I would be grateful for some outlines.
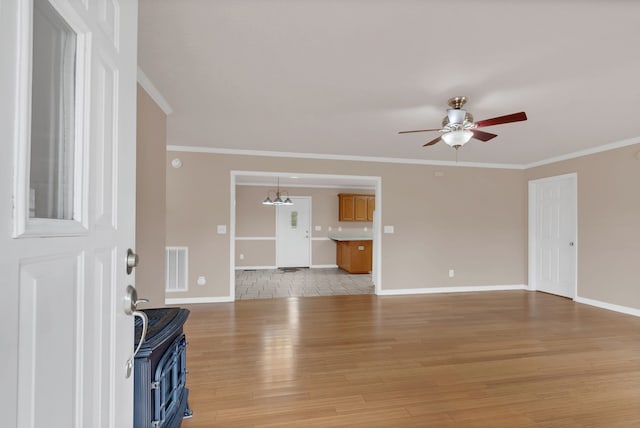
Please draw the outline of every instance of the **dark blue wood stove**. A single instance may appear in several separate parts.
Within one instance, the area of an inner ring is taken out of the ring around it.
[[[186,386],[186,350],[187,342],[182,328],[189,315],[189,310],[178,308],[143,309],[149,320],[147,335],[134,361],[134,428],[179,428],[183,418],[190,417],[192,413],[188,405],[188,390]],[[136,316],[135,345],[138,345],[142,331],[142,321]]]

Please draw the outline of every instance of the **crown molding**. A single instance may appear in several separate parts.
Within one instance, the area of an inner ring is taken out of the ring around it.
[[[481,168],[504,169],[513,169],[520,170],[525,168],[521,165],[513,164],[491,163],[460,162],[414,159],[395,158],[341,155],[309,153],[245,150],[203,147],[197,146],[189,146],[167,145],[167,151],[172,152],[185,152],[250,156],[276,157],[285,158],[297,158],[327,160],[354,161],[384,163],[411,164],[443,166],[468,167]]]
[[[185,152],[250,156],[256,156],[290,158],[298,158],[328,160],[372,162],[406,164],[481,168],[498,169],[524,170],[571,159],[612,150],[640,143],[640,136],[562,155],[526,164],[485,163],[473,162],[460,162],[414,159],[357,156],[324,154],[268,151],[244,150],[189,146],[167,145],[167,152]]]
[[[523,165],[524,169],[532,168],[572,159],[593,154],[599,153],[624,147],[636,144],[640,144],[640,136],[616,142],[599,146],[562,155],[531,163]]]
[[[159,90],[153,84],[140,67],[138,67],[137,72],[137,80],[140,85],[149,95],[156,103],[167,116],[173,113],[173,111],[167,100],[163,97]]]

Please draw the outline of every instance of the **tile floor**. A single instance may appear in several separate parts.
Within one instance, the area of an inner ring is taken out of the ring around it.
[[[302,268],[292,272],[277,269],[269,270],[236,270],[236,300],[251,299],[290,297],[344,295],[355,294],[374,294],[374,288],[370,274],[350,274],[337,268]]]

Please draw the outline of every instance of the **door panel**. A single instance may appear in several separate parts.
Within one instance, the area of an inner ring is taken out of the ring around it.
[[[80,393],[81,365],[76,362],[76,349],[80,345],[77,340],[77,330],[82,325],[81,312],[64,310],[60,312],[57,308],[75,307],[81,298],[81,291],[85,285],[78,275],[81,257],[71,254],[22,261],[20,268],[20,303],[19,334],[20,338],[19,359],[19,417],[18,426],[74,426],[75,402],[76,395]]]
[[[117,81],[115,68],[98,51],[94,57],[93,70],[94,68],[93,91],[96,106],[93,112],[93,149],[96,153],[94,172],[95,212],[94,214],[97,228],[115,228],[113,207],[117,206],[112,198],[115,197],[113,167],[116,154],[115,150],[117,146],[114,142],[116,129],[115,116],[116,97],[117,93],[115,86]]]
[[[290,197],[294,204],[290,206],[282,205],[276,207],[276,263],[278,267],[306,267],[310,266],[310,214],[311,198],[307,197]]]

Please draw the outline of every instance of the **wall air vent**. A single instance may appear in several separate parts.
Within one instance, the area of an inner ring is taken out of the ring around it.
[[[188,247],[166,247],[166,261],[165,288],[167,292],[171,292],[188,291]]]

